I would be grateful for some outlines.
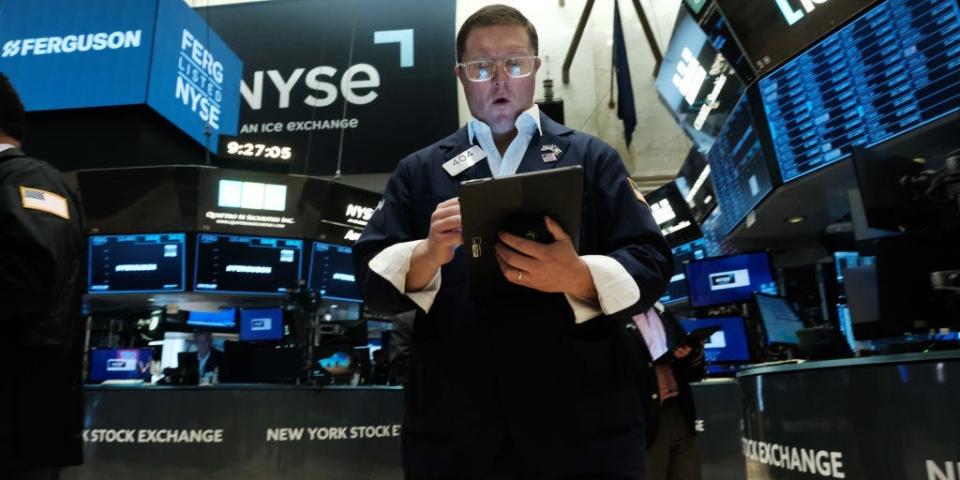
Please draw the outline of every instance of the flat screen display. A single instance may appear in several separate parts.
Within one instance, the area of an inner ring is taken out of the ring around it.
[[[88,274],[88,291],[92,294],[160,292],[183,292],[185,288],[185,243],[186,235],[182,233],[161,233],[163,234],[99,235],[89,237]]]
[[[701,231],[692,214],[689,207],[684,199],[675,183],[669,182],[646,195],[653,216],[665,238],[671,246],[683,245],[701,236]]]
[[[655,84],[662,100],[681,126],[701,151],[708,151],[744,88],[742,82],[726,59],[714,48],[706,34],[685,9],[681,8],[672,37],[657,75]]]
[[[706,257],[706,240],[701,238],[688,243],[672,248],[674,260],[674,274],[671,278],[667,286],[664,294],[660,297],[660,302],[666,305],[688,299],[688,294],[686,280],[685,263],[690,261],[702,259]]]
[[[776,288],[771,271],[769,256],[765,251],[744,254],[710,258],[688,262],[686,266],[686,274],[691,306],[701,307],[747,301],[757,292],[775,294]]]
[[[689,152],[674,181],[689,208],[694,219],[698,224],[702,224],[706,218],[716,205],[716,200],[710,175],[711,171],[706,156],[694,147]]]
[[[351,247],[320,242],[314,242],[311,259],[311,269],[308,283],[310,288],[319,290],[320,295],[325,299],[355,302],[361,302],[362,298],[356,283],[352,257],[352,251]]]
[[[770,70],[819,39],[864,8],[877,0],[716,0],[722,12],[756,71],[760,74]]]
[[[222,309],[214,312],[198,311],[190,311],[186,323],[192,326],[220,328],[232,328],[236,326],[236,309]]]
[[[960,110],[960,9],[956,1],[922,0],[888,0],[880,3],[758,82],[776,157],[784,182],[793,180],[849,157],[854,146],[871,147]],[[844,1],[832,0],[829,7],[847,5]],[[849,1],[851,7],[871,2]],[[738,4],[764,3],[733,1]]]
[[[108,380],[132,380],[136,379],[149,380],[151,376],[148,366],[152,356],[152,348],[137,348],[133,349],[95,349],[91,350],[89,377],[90,382],[102,382]]]
[[[283,294],[296,285],[300,277],[303,245],[303,240],[212,234],[198,234],[197,251],[195,266],[195,291],[201,291],[221,293],[246,293]]]
[[[748,96],[744,94],[724,125],[708,155],[708,160],[711,170],[710,178],[713,183],[718,205],[723,209],[720,228],[724,235],[728,234],[773,190],[773,182],[761,142],[761,138],[755,124]]]
[[[240,341],[278,341],[283,339],[284,328],[283,327],[283,311],[279,308],[268,308],[264,309],[242,309],[241,314]]]
[[[792,307],[785,298],[769,295],[757,294],[756,299],[758,309],[769,344],[778,344],[799,345],[799,340],[796,331],[806,327]]]
[[[750,84],[755,78],[755,72],[750,60],[745,54],[737,42],[732,31],[714,0],[701,0],[700,8],[696,10],[688,3],[687,8],[707,35],[712,46],[723,55],[726,60],[732,65],[737,74],[745,84]]]
[[[743,317],[713,317],[711,318],[685,319],[678,320],[680,324],[688,333],[696,329],[718,325],[723,328],[719,331],[714,333],[704,345],[705,360],[710,363],[739,362],[746,362],[751,360],[744,321]]]

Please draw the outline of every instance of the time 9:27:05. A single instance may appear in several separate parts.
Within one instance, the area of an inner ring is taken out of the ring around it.
[[[292,158],[292,152],[291,147],[283,146],[272,146],[263,144],[245,143],[242,144],[235,141],[231,141],[227,143],[227,155],[233,155],[251,157],[259,157],[286,160]]]

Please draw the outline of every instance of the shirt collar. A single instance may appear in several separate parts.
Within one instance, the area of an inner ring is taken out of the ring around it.
[[[532,119],[538,133],[542,134],[540,111],[538,105],[534,103],[532,107],[522,112],[518,117],[515,124],[519,131],[525,123]],[[489,131],[489,126],[483,122],[475,118],[471,117],[471,119],[468,123],[468,132],[470,144],[474,142],[478,131]]]
[[[0,143],[0,152],[6,151],[7,150],[16,148],[14,145],[10,144]]]

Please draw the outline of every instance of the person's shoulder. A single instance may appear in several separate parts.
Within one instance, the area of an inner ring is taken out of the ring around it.
[[[603,140],[596,136],[579,130],[573,129],[557,122],[542,113],[541,121],[542,127],[545,136],[552,136],[565,138],[572,144],[591,154],[597,155],[608,156],[612,154],[616,154],[616,150]]]
[[[400,160],[398,169],[403,168],[415,171],[421,168],[431,165],[436,162],[438,157],[441,157],[457,146],[467,143],[467,127],[462,127],[446,137],[435,142],[408,155]]]
[[[47,162],[28,155],[23,155],[5,159],[6,160],[0,161],[0,181],[11,182],[20,182],[27,181],[40,182],[47,186],[52,186],[63,187],[65,183],[64,175],[55,167]]]

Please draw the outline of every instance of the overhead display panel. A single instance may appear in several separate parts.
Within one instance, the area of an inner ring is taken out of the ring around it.
[[[849,157],[854,146],[873,146],[960,110],[960,8],[955,1],[925,0],[886,0],[758,82],[778,164],[784,181],[789,181]]]
[[[773,190],[773,181],[761,141],[761,136],[754,120],[748,95],[743,95],[718,137],[708,156],[708,161],[711,168],[711,177],[718,204],[723,211],[720,221],[719,229],[722,235],[727,235]]]
[[[686,7],[708,37],[712,46],[724,56],[728,63],[732,65],[737,74],[745,84],[749,84],[754,80],[756,75],[750,60],[743,51],[737,42],[733,33],[717,4],[714,0],[699,0],[695,2],[685,2]]]
[[[683,197],[677,187],[672,181],[646,195],[653,216],[665,238],[672,247],[684,244],[701,237],[700,229]]]
[[[710,179],[710,168],[705,155],[693,147],[684,162],[674,182],[689,207],[694,219],[698,224],[702,224],[716,204],[716,200],[713,185]]]
[[[685,8],[681,8],[675,28],[655,82],[656,87],[664,104],[675,117],[677,121],[701,151],[708,151],[744,88],[742,81],[721,53],[714,48],[706,34]]]
[[[89,247],[88,270],[88,291],[92,294],[139,293],[154,292],[183,292],[185,288],[185,261],[186,235],[182,233],[163,234],[109,235],[90,236],[88,242]]]
[[[761,74],[771,70],[833,30],[865,8],[876,2],[876,0],[715,0],[744,51],[751,61],[755,71]]]
[[[303,240],[229,235],[199,234],[197,241],[197,252],[195,264],[195,277],[194,290],[199,292],[283,294],[295,286],[300,278],[302,258]]]

